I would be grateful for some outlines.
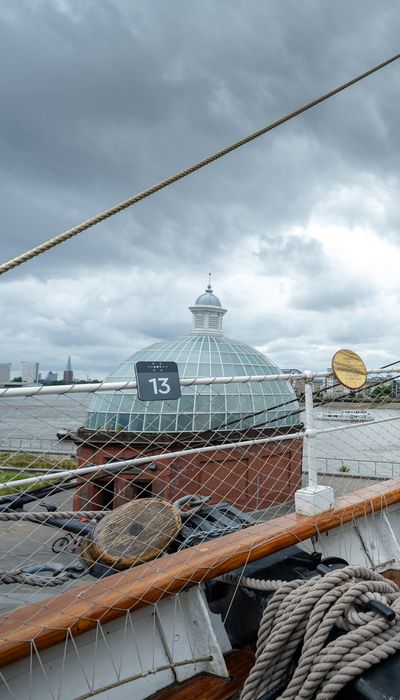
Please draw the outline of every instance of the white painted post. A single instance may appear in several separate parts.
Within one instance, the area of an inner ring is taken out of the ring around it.
[[[334,493],[331,486],[318,486],[318,477],[315,454],[315,446],[313,442],[315,435],[313,407],[312,381],[315,375],[311,372],[307,371],[303,373],[305,381],[305,440],[307,441],[306,460],[303,453],[303,464],[307,465],[308,477],[308,486],[298,490],[295,494],[295,505],[296,513],[302,515],[314,515],[332,509],[334,504]]]
[[[314,487],[318,485],[318,478],[315,458],[314,433],[313,399],[313,396],[311,379],[306,379],[305,384],[305,426],[307,433],[306,437],[307,445],[307,454],[306,459],[308,475],[308,484],[310,487]],[[303,464],[304,462],[304,455],[303,453]]]

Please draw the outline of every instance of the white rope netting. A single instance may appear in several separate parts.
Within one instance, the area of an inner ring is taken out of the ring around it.
[[[110,406],[101,428],[87,428],[91,394],[75,392],[29,396],[0,396],[0,528],[3,542],[0,554],[0,568],[3,585],[0,589],[0,610],[6,620],[9,611],[23,604],[45,601],[48,596],[83,585],[96,586],[96,576],[105,575],[104,561],[81,559],[84,538],[67,530],[71,522],[82,521],[82,526],[94,526],[105,513],[133,500],[143,502],[142,515],[146,513],[148,499],[159,498],[173,503],[188,495],[204,498],[203,502],[181,504],[182,530],[164,553],[184,550],[196,568],[196,555],[191,553],[191,546],[294,512],[294,493],[308,482],[308,450],[312,440],[314,466],[318,474],[318,483],[333,486],[335,494],[343,497],[364,486],[399,476],[400,413],[396,398],[392,395],[396,366],[390,376],[375,374],[376,380],[363,392],[351,394],[339,387],[323,387],[324,378],[313,382],[314,404],[314,435],[307,438],[303,400],[304,382],[301,377],[292,380],[298,395],[275,403],[268,412],[254,411],[238,391],[238,411],[243,419],[222,412],[217,425],[210,430],[210,413],[198,411],[195,417],[205,428],[195,431],[134,433],[119,426],[110,408],[131,398],[133,389],[120,389],[102,394],[102,405]],[[226,396],[227,385],[196,384],[196,405]],[[54,518],[64,518],[63,529],[43,523],[51,514],[46,508],[55,508]],[[379,565],[384,559],[377,544],[372,564]],[[321,540],[313,545],[323,552],[326,544]],[[193,507],[196,512],[190,518],[184,509]],[[118,600],[118,585],[109,579]],[[182,386],[182,398],[192,389]],[[352,552],[346,551],[346,559],[351,562]],[[204,570],[204,581],[213,574]],[[217,510],[222,502],[229,510]]]
[[[101,430],[78,430],[85,422],[90,398],[86,394],[69,393],[50,396],[44,394],[26,397],[3,396],[0,400],[1,424],[0,438],[2,477],[0,492],[4,509],[11,510],[12,502],[22,490],[32,501],[25,508],[38,510],[40,501],[53,498],[58,509],[106,510],[139,497],[165,497],[172,501],[188,494],[200,494],[209,499],[209,505],[224,501],[240,512],[232,513],[231,527],[242,527],[240,513],[248,513],[256,521],[292,511],[295,489],[307,481],[307,459],[308,441],[304,438],[303,409],[296,399],[283,403],[260,416],[254,415],[245,403],[241,411],[252,427],[237,429],[237,420],[224,414],[217,429],[209,430],[209,415],[204,413],[204,431],[163,434],[149,431],[138,444],[138,436],[121,429],[115,430],[115,415],[106,419]],[[320,483],[334,484],[336,493],[345,493],[377,479],[391,478],[399,474],[398,449],[399,437],[396,402],[381,387],[392,387],[386,378],[365,396],[350,395],[339,388],[333,401],[326,390],[315,384],[315,435],[311,440]],[[42,527],[31,527],[31,552],[17,553],[22,544],[17,540],[12,547],[15,557],[14,565],[33,564],[43,549],[59,532]],[[196,386],[196,397],[209,399],[213,386]],[[358,422],[336,420],[346,411],[361,416]],[[193,534],[192,542],[201,541],[204,536],[200,522]],[[56,435],[64,430],[70,430],[75,442],[68,436],[60,441]],[[122,402],[127,394],[121,391],[110,395],[109,402],[115,403],[115,396],[120,394]],[[2,526],[11,534],[16,532],[11,520]],[[269,459],[268,469],[260,469],[260,460]],[[282,428],[288,416],[291,424]],[[87,493],[78,498],[79,489]],[[108,423],[113,424],[114,430],[108,430]],[[50,561],[55,559],[49,550]]]

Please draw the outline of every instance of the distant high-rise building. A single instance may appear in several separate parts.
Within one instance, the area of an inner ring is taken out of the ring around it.
[[[63,376],[63,381],[68,383],[72,383],[73,381],[73,371],[71,365],[71,361],[70,356],[68,356],[67,367],[65,371],[64,369]]]
[[[0,363],[0,384],[6,383],[10,380],[11,368],[11,363]]]
[[[400,396],[400,383],[399,379],[394,378],[392,381],[391,386],[391,397],[394,398],[399,398]]]
[[[58,374],[52,371],[48,371],[45,381],[48,382],[58,381]]]
[[[21,378],[23,383],[37,383],[38,380],[39,362],[21,362]]]

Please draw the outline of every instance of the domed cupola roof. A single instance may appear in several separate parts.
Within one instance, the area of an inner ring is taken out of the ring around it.
[[[299,422],[296,410],[298,406],[292,386],[287,380],[261,381],[238,383],[182,386],[182,397],[174,401],[140,401],[135,390],[102,392],[92,397],[89,406],[85,426],[88,430],[123,431],[134,433],[166,433],[244,430],[250,428],[272,428],[289,427]],[[135,364],[139,361],[172,361],[177,362],[180,378],[263,375],[276,374],[281,370],[261,352],[244,343],[227,338],[222,331],[222,317],[226,312],[209,285],[205,293],[201,295],[190,309],[193,314],[193,330],[184,336],[159,342],[135,353],[129,357],[107,377],[106,382],[131,381],[135,379]]]
[[[220,299],[214,294],[210,284],[208,284],[205,292],[198,297],[195,302],[195,306],[203,306],[222,307]]]

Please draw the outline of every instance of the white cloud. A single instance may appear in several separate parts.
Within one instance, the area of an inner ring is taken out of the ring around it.
[[[2,361],[39,360],[43,369],[63,369],[69,353],[77,370],[103,376],[128,355],[155,340],[185,332],[192,325],[188,307],[204,287],[211,269],[215,290],[229,311],[223,322],[227,333],[265,350],[280,366],[325,367],[339,345],[350,344],[374,364],[397,358],[400,337],[397,329],[400,207],[399,201],[398,64],[202,171],[1,278],[0,302],[3,325]],[[22,2],[9,11],[0,10],[0,45],[2,110],[0,116],[0,164],[2,257],[6,259],[98,212],[254,130],[395,52],[400,20],[392,3],[384,0],[377,6],[372,0],[338,1],[334,6],[316,1],[277,3],[204,2],[199,6],[157,2],[138,5],[123,1],[89,2]]]

